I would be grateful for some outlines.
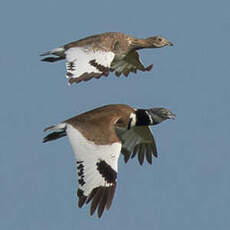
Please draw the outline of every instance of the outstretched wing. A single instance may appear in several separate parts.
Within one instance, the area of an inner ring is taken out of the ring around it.
[[[120,76],[122,73],[127,77],[130,72],[132,72],[136,73],[138,71],[136,70],[145,71],[149,71],[152,69],[153,65],[150,65],[147,67],[144,66],[139,59],[139,55],[138,55],[137,51],[133,51],[127,54],[124,59],[118,60],[114,59],[114,60],[111,65],[111,71],[114,71],[116,76]]]
[[[114,57],[115,56],[113,52],[111,52],[100,50],[94,50],[90,48],[75,47],[71,47],[65,51],[66,61],[66,67],[67,71],[66,76],[69,80],[70,84],[74,83],[78,83],[82,81],[87,81],[91,79],[92,78],[99,78],[104,75],[104,76],[108,76],[110,70],[110,66]]]
[[[144,161],[144,156],[151,165],[152,161],[152,156],[153,154],[156,158],[157,156],[157,150],[155,141],[153,136],[148,126],[138,126],[138,127],[134,127],[130,129],[123,133],[120,137],[122,141],[122,148],[121,152],[124,156],[124,161],[127,163],[128,160],[136,156],[137,153],[138,157],[138,162],[142,165]]]
[[[77,193],[79,199],[78,206],[81,207],[85,204],[91,203],[90,214],[92,215],[97,208],[98,216],[100,218],[106,206],[107,211],[111,206],[116,186],[118,166],[118,159],[120,154],[121,148],[121,142],[116,142],[111,145],[97,145],[92,142],[88,141],[78,130],[73,128],[71,125],[67,125],[66,131],[73,149],[77,162],[77,167],[78,179],[79,185]]]

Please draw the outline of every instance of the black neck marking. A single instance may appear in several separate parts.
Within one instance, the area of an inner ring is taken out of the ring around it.
[[[133,119],[131,118],[129,121],[128,125],[128,129],[132,128],[131,127],[131,123]]]
[[[151,124],[151,120],[150,120],[149,116],[144,109],[138,109],[136,112],[137,121],[136,122],[136,126],[147,126]]]

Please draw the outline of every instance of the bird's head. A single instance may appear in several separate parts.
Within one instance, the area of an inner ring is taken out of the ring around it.
[[[150,47],[155,48],[160,48],[166,46],[173,46],[173,43],[164,38],[165,37],[159,36],[152,36],[154,37],[150,37],[145,40],[149,43]]]
[[[144,126],[155,125],[160,123],[165,120],[170,119],[175,119],[175,114],[167,109],[165,108],[157,107],[153,107],[155,108],[147,109],[138,109],[136,110],[136,114],[135,125],[138,126]]]
[[[146,110],[149,115],[150,117],[151,115],[152,120],[156,122],[157,123],[159,123],[165,120],[170,119],[175,119],[175,114],[169,110],[165,108],[158,107],[154,107],[156,108],[153,108]]]

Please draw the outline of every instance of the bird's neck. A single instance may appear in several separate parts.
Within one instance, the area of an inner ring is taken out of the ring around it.
[[[137,121],[136,122],[136,126],[144,126],[155,125],[161,122],[161,121],[150,115],[147,110],[142,109],[138,109],[136,112],[136,117]]]
[[[134,39],[132,43],[132,46],[135,47],[133,48],[137,50],[147,48],[155,48],[148,38],[146,39]]]

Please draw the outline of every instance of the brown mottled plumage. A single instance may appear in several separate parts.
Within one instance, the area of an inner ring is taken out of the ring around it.
[[[66,58],[67,62],[66,64],[67,72],[66,76],[69,80],[70,84],[89,80],[92,78],[99,78],[102,76],[108,76],[109,71],[114,71],[116,76],[123,74],[126,76],[131,72],[137,73],[137,70],[144,71],[150,71],[152,68],[152,64],[146,67],[140,62],[137,50],[145,48],[160,48],[166,46],[170,46],[174,45],[163,37],[159,36],[155,36],[144,39],[140,39],[118,32],[110,32],[91,36],[67,44],[59,48],[51,50],[45,53],[41,54],[41,56],[54,55],[58,57],[49,57],[42,59],[42,61],[53,62],[64,59]]]
[[[85,137],[90,141],[92,141],[96,144],[100,145],[111,144],[117,141],[120,141],[115,133],[115,125],[126,129],[130,118],[130,114],[136,111],[128,105],[108,105],[110,106],[105,106],[97,108],[88,112],[78,115],[72,118],[65,121],[63,121],[67,123],[78,129],[82,134]],[[97,134],[100,133],[100,135]]]

